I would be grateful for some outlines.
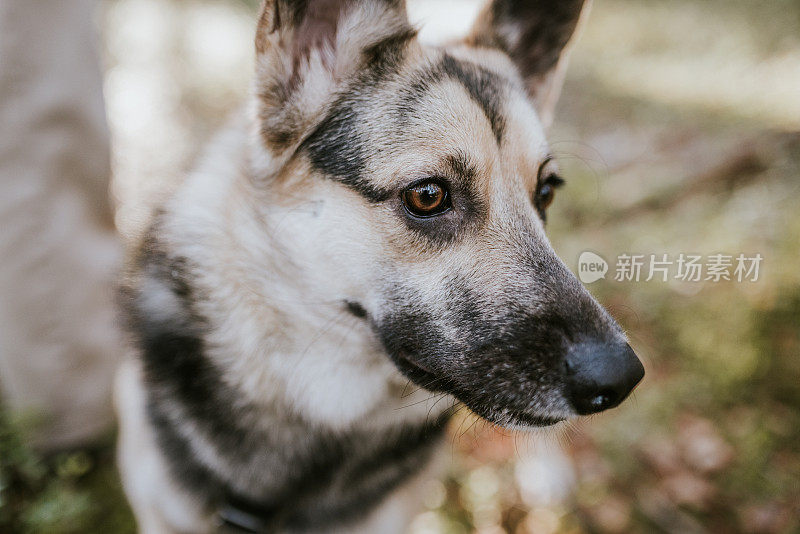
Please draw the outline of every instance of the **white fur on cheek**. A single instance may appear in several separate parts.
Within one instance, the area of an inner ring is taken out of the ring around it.
[[[407,382],[382,348],[368,322],[347,312],[347,299],[370,306],[384,252],[375,230],[365,235],[372,209],[358,194],[333,181],[320,178],[290,206],[258,200],[266,191],[253,191],[239,165],[246,146],[245,133],[235,129],[221,136],[212,155],[187,181],[172,202],[163,228],[172,238],[172,250],[198,267],[191,281],[203,298],[194,303],[200,316],[214,319],[207,341],[207,354],[225,374],[221,376],[250,402],[263,407],[282,407],[334,429],[366,424],[391,424],[400,421],[424,421],[432,407],[424,401],[433,395],[414,387],[406,398],[399,393]]]

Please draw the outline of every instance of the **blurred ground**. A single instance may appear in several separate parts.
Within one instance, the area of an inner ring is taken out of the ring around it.
[[[429,485],[428,511],[415,520],[414,533],[743,532],[800,533],[800,366],[800,176],[800,3],[794,0],[643,0],[597,0],[584,36],[575,54],[551,139],[568,182],[549,215],[551,240],[573,270],[580,252],[591,249],[611,262],[620,254],[761,254],[764,258],[758,282],[618,282],[610,275],[589,287],[627,328],[634,347],[645,361],[648,374],[632,399],[620,408],[539,438],[501,433],[466,416],[453,424],[453,465],[446,480]],[[186,169],[205,138],[241,103],[249,81],[253,2],[181,0],[107,0],[100,20],[108,50],[106,93],[115,146],[116,194],[121,203],[117,222],[126,234],[134,233],[144,219],[139,208],[160,197],[158,177]],[[25,422],[0,421],[0,532],[134,532],[114,471],[111,444],[94,449],[42,459],[21,446],[16,429]],[[563,495],[573,476],[577,481],[570,498]]]

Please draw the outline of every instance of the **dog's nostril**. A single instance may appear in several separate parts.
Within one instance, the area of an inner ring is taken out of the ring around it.
[[[612,406],[614,402],[615,396],[613,392],[605,392],[599,394],[590,400],[589,403],[594,412],[598,412]]]
[[[589,401],[589,404],[593,410],[599,411],[604,409],[604,407],[610,404],[609,397],[605,395],[598,395]]]
[[[644,368],[632,350],[627,344],[582,343],[571,348],[565,363],[567,390],[570,402],[579,414],[584,415],[599,412],[616,406],[624,400],[644,375]]]

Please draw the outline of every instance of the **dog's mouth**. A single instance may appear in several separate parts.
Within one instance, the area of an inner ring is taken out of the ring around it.
[[[565,420],[566,419],[552,417],[540,416],[524,413],[517,413],[512,417],[517,421],[516,426],[543,427],[553,426]]]
[[[444,392],[449,390],[444,383],[445,380],[427,367],[411,358],[406,352],[400,352],[394,360],[402,372],[415,383],[419,386],[434,392]]]
[[[436,373],[428,367],[412,358],[406,352],[400,352],[395,359],[401,371],[417,385],[430,391],[451,393],[465,404],[471,410],[479,416],[493,423],[503,427],[525,428],[538,427],[549,427],[564,421],[564,418],[545,416],[516,411],[499,414],[496,410],[484,405],[476,405],[465,400],[473,396],[468,393],[462,392],[451,380]]]

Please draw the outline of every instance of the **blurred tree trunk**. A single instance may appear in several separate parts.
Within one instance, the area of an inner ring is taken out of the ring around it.
[[[49,448],[81,444],[109,427],[112,420],[110,393],[119,347],[112,292],[113,278],[121,254],[108,191],[110,175],[109,137],[105,116],[93,16],[97,4],[92,0],[1,0],[0,7],[0,233],[0,382],[5,409],[39,422],[32,428],[35,444]]]

